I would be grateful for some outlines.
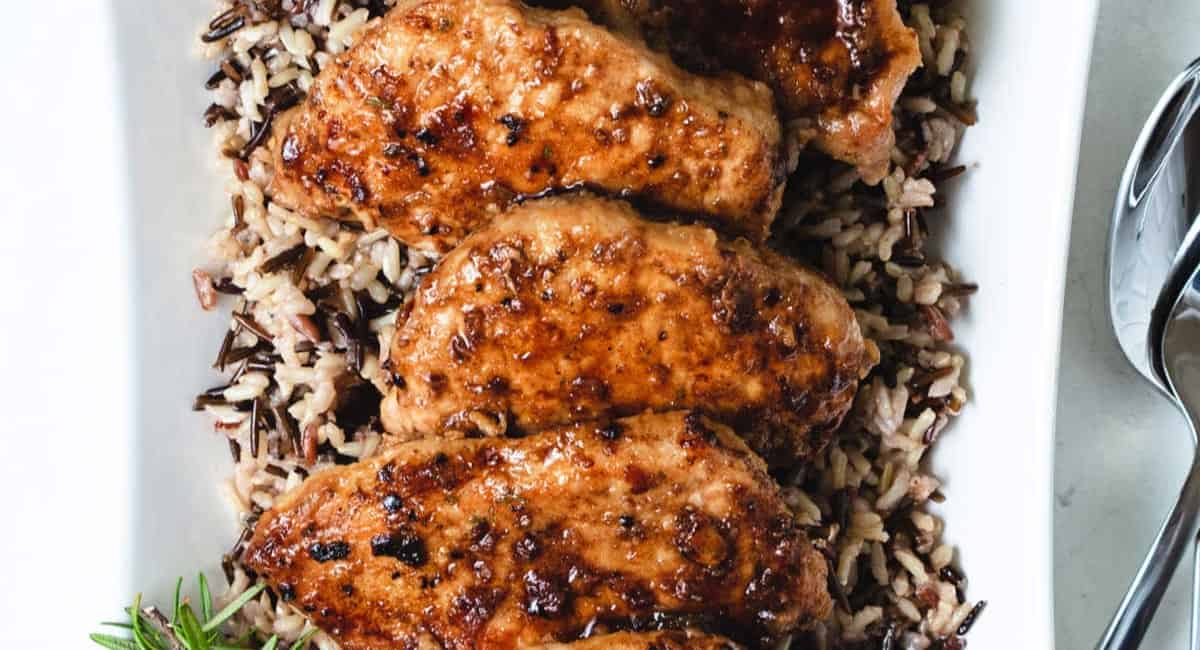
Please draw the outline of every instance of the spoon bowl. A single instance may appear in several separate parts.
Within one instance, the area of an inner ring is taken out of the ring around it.
[[[1194,426],[1199,422],[1192,414],[1200,415],[1200,266],[1194,266],[1182,288],[1177,294],[1166,320],[1162,336],[1161,353],[1161,367],[1166,385],[1175,395]],[[1188,252],[1188,258],[1200,258],[1200,245],[1195,245]]]
[[[1155,372],[1150,350],[1159,342],[1151,335],[1152,314],[1160,311],[1159,328],[1171,305],[1157,305],[1176,263],[1200,206],[1200,175],[1187,173],[1200,163],[1200,119],[1195,119],[1200,106],[1200,62],[1198,58],[1168,86],[1135,144],[1118,189],[1109,239],[1107,297],[1111,320],[1118,342],[1127,358],[1140,374],[1162,391],[1167,392],[1160,372]],[[1187,279],[1177,277],[1173,282],[1180,284]]]

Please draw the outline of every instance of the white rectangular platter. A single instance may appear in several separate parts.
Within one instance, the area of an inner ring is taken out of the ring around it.
[[[0,151],[0,200],[9,236],[0,241],[0,268],[17,286],[3,304],[0,349],[7,417],[0,481],[10,501],[0,547],[6,559],[0,606],[7,646],[81,648],[99,620],[114,617],[136,590],[166,600],[177,576],[203,569],[216,579],[216,561],[236,531],[216,481],[227,469],[227,450],[204,417],[189,412],[190,398],[214,379],[207,369],[225,323],[197,308],[188,274],[204,257],[203,243],[226,207],[209,161],[209,135],[201,126],[207,65],[192,55],[198,26],[211,8],[206,0],[179,3],[115,0],[111,3],[69,3],[70,9],[39,3],[10,6],[12,66],[0,73],[4,88],[21,94],[0,109],[8,135]],[[949,500],[940,507],[970,579],[969,596],[991,603],[970,636],[971,648],[1053,648],[1051,537],[1053,415],[1064,272],[1084,94],[1096,1],[974,0],[966,5],[976,70],[971,92],[979,101],[981,122],[969,131],[957,158],[973,167],[953,188],[941,250],[983,289],[955,328],[959,344],[970,353],[968,380],[973,401],[940,444],[933,460]]]

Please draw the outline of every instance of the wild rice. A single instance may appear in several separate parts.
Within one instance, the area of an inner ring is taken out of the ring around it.
[[[963,21],[945,3],[900,1],[901,12],[918,35],[924,66],[909,82],[896,110],[896,141],[890,173],[878,187],[863,186],[855,169],[801,149],[813,134],[803,119],[787,124],[794,173],[772,244],[824,271],[843,288],[865,332],[881,348],[882,362],[860,388],[855,406],[835,441],[816,462],[781,477],[784,498],[829,562],[835,615],[795,641],[796,648],[958,649],[986,603],[965,600],[966,579],[954,565],[955,549],[940,541],[946,523],[926,510],[926,503],[945,499],[924,457],[968,399],[961,379],[967,360],[947,346],[954,339],[950,322],[977,287],[961,280],[951,266],[930,258],[928,221],[945,216],[939,187],[968,169],[949,162],[964,129],[977,120],[964,67],[971,47]],[[219,0],[214,19],[200,30],[201,51],[215,66],[206,83],[212,102],[202,117],[211,130],[231,200],[224,224],[209,241],[212,262],[192,276],[197,296],[205,310],[221,302],[232,314],[214,366],[229,376],[224,383],[196,397],[193,407],[208,411],[218,432],[228,440],[233,467],[226,489],[247,531],[281,493],[297,486],[313,471],[371,456],[383,440],[376,415],[395,317],[437,257],[389,237],[386,232],[304,216],[272,203],[266,191],[274,170],[262,146],[275,115],[300,101],[318,73],[396,0]],[[247,605],[231,624],[235,632],[293,640],[310,627],[303,614],[268,591]],[[256,579],[237,563],[246,532],[221,562],[229,584],[224,600],[232,600]],[[324,650],[337,647],[330,637],[318,633],[313,643]]]

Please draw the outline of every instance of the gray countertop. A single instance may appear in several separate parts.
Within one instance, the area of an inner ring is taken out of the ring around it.
[[[1102,0],[1091,70],[1076,197],[1066,292],[1056,434],[1055,577],[1057,644],[1060,650],[1092,647],[1122,595],[1182,483],[1193,450],[1183,419],[1125,362],[1108,325],[1104,291],[1104,256],[1109,218],[1117,181],[1139,129],[1166,84],[1191,60],[1200,55],[1200,3],[1195,0]],[[1186,648],[1190,577],[1186,566],[1177,574],[1144,648]]]

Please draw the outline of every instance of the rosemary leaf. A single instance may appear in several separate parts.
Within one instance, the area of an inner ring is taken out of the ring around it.
[[[142,646],[140,646],[131,639],[126,639],[102,634],[94,633],[88,636],[93,642],[101,646],[110,650],[142,650]]]
[[[258,595],[265,588],[265,584],[260,584],[246,590],[236,599],[203,625],[203,631],[209,632],[217,629],[226,620],[232,616],[248,602]]]
[[[177,634],[182,637],[189,650],[211,650],[211,645],[208,636],[202,628],[200,623],[191,607],[185,603],[180,609],[180,619],[176,626]]]
[[[181,578],[176,587],[171,621],[155,606],[143,607],[141,593],[135,596],[132,606],[124,608],[129,621],[104,622],[100,625],[127,630],[130,636],[125,638],[103,633],[94,633],[88,636],[93,643],[109,650],[265,650],[278,650],[281,641],[274,636],[264,645],[252,640],[252,629],[235,640],[222,634],[221,626],[267,587],[261,584],[247,590],[219,612],[213,614],[213,599],[206,576],[199,574],[198,581],[200,616],[183,595]],[[291,650],[303,649],[316,631],[312,629],[290,646]]]
[[[198,576],[202,620],[206,623],[212,618],[212,599],[207,580],[204,574],[200,573]]]

